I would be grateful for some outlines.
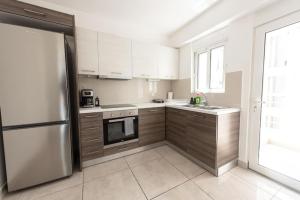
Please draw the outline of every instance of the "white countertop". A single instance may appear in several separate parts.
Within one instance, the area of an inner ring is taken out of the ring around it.
[[[212,110],[196,108],[192,107],[185,107],[181,105],[166,105],[166,107],[174,108],[184,110],[190,111],[203,113],[215,115],[220,115],[227,114],[231,113],[240,112],[240,109],[238,108],[232,108],[216,109]]]
[[[131,104],[137,106],[135,107],[130,107],[116,108],[112,108],[104,109],[100,107],[88,108],[80,108],[80,111],[78,111],[82,114],[87,113],[91,113],[109,111],[127,110],[130,109],[143,109],[148,108],[163,107],[167,107],[185,110],[190,111],[199,112],[208,114],[219,115],[237,112],[241,111],[240,110],[239,108],[228,108],[212,110],[203,109],[190,107],[186,107],[182,106],[187,104],[187,101],[173,101],[175,102],[157,103],[145,103]]]

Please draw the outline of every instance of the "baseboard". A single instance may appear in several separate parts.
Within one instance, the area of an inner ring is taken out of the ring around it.
[[[243,162],[245,161],[238,160],[238,166],[242,168],[248,169],[249,167],[249,163],[247,162]]]

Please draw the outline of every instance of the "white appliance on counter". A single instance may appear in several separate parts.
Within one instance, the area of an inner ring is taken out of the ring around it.
[[[2,123],[1,127],[3,136],[8,191],[13,191],[29,187],[68,176],[72,175],[72,164],[70,130],[69,103],[67,73],[64,35],[62,34],[0,23],[0,30],[1,34],[0,41],[0,102]]]

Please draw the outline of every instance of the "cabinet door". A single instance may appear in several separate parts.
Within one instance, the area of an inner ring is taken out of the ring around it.
[[[137,78],[152,78],[150,79],[158,78],[158,54],[157,49],[158,51],[158,46],[153,45],[136,41],[133,41],[132,46],[132,52],[133,72],[133,76]]]
[[[179,63],[179,54],[178,50],[173,48],[161,46],[159,49],[159,73],[159,78],[162,79],[166,79],[173,80],[178,79]]]
[[[139,145],[142,146],[150,144],[157,142],[162,141],[165,139],[165,109],[164,107],[162,108],[158,108],[140,109],[139,112]]]
[[[102,113],[90,113],[88,114],[80,114],[80,135],[81,157],[84,162],[85,161],[98,158],[102,156],[103,156],[103,126]]]
[[[207,165],[212,168],[216,168],[216,153],[217,135],[216,130],[217,124],[217,120],[215,115],[210,115],[202,113],[190,112],[188,119],[187,130],[187,152],[191,155]]]
[[[186,149],[186,125],[187,121],[186,120],[187,118],[186,111],[180,110],[179,109],[167,108],[166,117],[166,138],[167,140],[180,148],[185,151]]]
[[[97,75],[99,74],[98,55],[98,36],[96,31],[93,31],[81,28],[76,28],[77,47],[78,63],[78,73],[84,75]]]
[[[119,78],[129,79],[132,78],[131,45],[131,40],[104,33],[98,33],[99,41],[99,72],[100,77]]]
[[[181,48],[180,47],[179,54],[179,79],[187,79],[191,78],[191,74],[192,58],[192,49],[191,45],[188,45]]]

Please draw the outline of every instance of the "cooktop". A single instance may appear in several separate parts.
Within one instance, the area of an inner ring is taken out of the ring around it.
[[[102,105],[101,108],[103,109],[116,108],[131,107],[137,107],[135,105],[129,104],[114,104],[112,105]]]

